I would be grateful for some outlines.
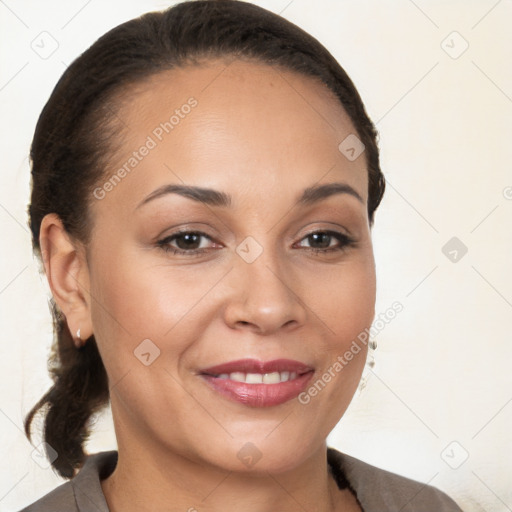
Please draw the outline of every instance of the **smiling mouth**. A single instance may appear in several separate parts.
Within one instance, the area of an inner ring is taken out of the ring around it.
[[[266,407],[279,405],[294,398],[304,389],[314,372],[312,367],[297,361],[286,359],[282,359],[265,362],[252,359],[244,359],[215,366],[201,371],[200,376],[216,391],[227,398],[251,407]]]

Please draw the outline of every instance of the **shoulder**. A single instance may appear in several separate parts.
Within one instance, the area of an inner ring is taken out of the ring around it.
[[[70,482],[66,482],[27,507],[23,508],[20,512],[47,512],[54,511],[52,512],[64,511],[69,512],[78,510],[75,501],[73,489]]]
[[[69,481],[64,483],[19,512],[83,512],[91,510],[91,504],[96,512],[109,512],[101,486],[101,480],[107,477],[114,469],[117,462],[117,451],[107,451],[89,455],[77,475]]]
[[[416,512],[462,512],[459,506],[446,494],[434,487],[373,466],[355,458],[342,453],[332,448],[328,448],[328,459],[333,472],[344,476],[356,494],[365,512],[383,512],[387,511]]]

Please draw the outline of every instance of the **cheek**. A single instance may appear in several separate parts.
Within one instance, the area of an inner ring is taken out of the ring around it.
[[[334,329],[344,333],[343,339],[348,340],[352,340],[356,339],[358,335],[370,326],[373,320],[375,311],[375,279],[371,271],[366,268],[361,268],[359,272],[355,272],[341,284],[342,290],[339,294],[336,302],[336,307],[334,312],[336,316]]]
[[[100,251],[95,254],[95,263],[91,281],[91,294],[93,298],[91,306],[94,331],[97,341],[108,368],[109,360],[126,359],[144,339],[157,340],[164,329],[170,329],[179,313],[178,308],[165,307],[170,302],[179,303],[180,290],[173,286],[163,290],[161,279],[157,279],[157,271],[151,272],[143,268],[140,261],[135,258],[127,256],[127,252],[119,248],[115,250],[113,246],[111,251]],[[129,360],[124,363],[133,362]]]
[[[91,294],[94,298],[91,307],[95,334],[103,356],[116,362],[124,358],[126,363],[133,364],[133,352],[143,340],[149,339],[169,355],[177,356],[187,348],[191,334],[187,337],[183,330],[184,326],[189,330],[192,320],[199,324],[197,315],[202,308],[197,306],[224,273],[222,268],[199,272],[191,271],[191,267],[168,266],[160,263],[156,264],[149,255],[130,254],[128,250],[119,250],[98,254],[91,282]]]
[[[376,277],[372,251],[367,251],[365,257],[330,268],[328,279],[322,278],[324,292],[320,294],[318,286],[315,294],[309,293],[311,302],[316,304],[316,310],[324,325],[322,342],[318,349],[319,358],[323,363],[301,403],[309,404],[304,413],[309,415],[313,409],[322,418],[321,412],[327,406],[330,411],[330,417],[322,428],[326,428],[326,433],[334,426],[348,406],[357,388],[366,360],[369,339],[368,334],[375,314]]]
[[[297,399],[302,406],[297,412],[300,419],[311,424],[311,428],[327,436],[343,415],[352,399],[359,383],[366,360],[368,345],[368,333],[375,315],[376,278],[373,255],[369,250],[366,257],[330,269],[328,279],[318,275],[316,283],[323,283],[323,294],[317,286],[315,293],[310,292],[308,300],[316,306],[312,308],[321,320],[323,336],[317,350],[318,359],[323,362],[308,387]]]
[[[376,280],[373,255],[369,252],[367,257],[355,261],[333,266],[327,271],[325,276],[316,276],[316,287],[311,285],[306,288],[310,290],[306,295],[311,303],[315,305],[312,309],[324,323],[328,341],[323,348],[329,350],[343,351],[366,329],[370,327],[375,314]]]

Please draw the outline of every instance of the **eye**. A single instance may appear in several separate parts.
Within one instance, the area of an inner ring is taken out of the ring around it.
[[[182,231],[170,235],[158,241],[156,245],[166,252],[170,252],[174,254],[181,254],[192,255],[204,253],[209,250],[208,243],[202,243],[206,240],[213,241],[209,236],[202,232],[198,231]]]
[[[308,235],[301,240],[308,242],[308,246],[300,245],[304,248],[316,253],[325,253],[335,251],[340,251],[344,250],[348,247],[355,245],[355,241],[344,233],[328,230],[320,230],[308,234]]]
[[[199,231],[188,231],[184,230],[179,232],[172,234],[158,241],[157,246],[165,252],[171,252],[172,254],[192,256],[208,252],[212,249],[211,245],[219,247],[221,246],[215,243],[207,234]],[[348,247],[355,245],[355,240],[343,233],[330,230],[320,230],[310,233],[300,241],[309,243],[306,246],[299,242],[299,247],[315,253],[327,253],[344,250]]]

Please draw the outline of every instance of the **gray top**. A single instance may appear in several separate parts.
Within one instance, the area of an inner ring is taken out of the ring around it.
[[[445,494],[433,487],[378,468],[342,453],[332,448],[328,448],[327,455],[330,469],[340,489],[349,487],[354,491],[360,504],[365,512],[462,512],[455,502]],[[117,463],[117,451],[106,451],[90,455],[86,459],[79,473],[69,481],[64,483],[20,512],[109,512],[100,482],[112,473]]]

